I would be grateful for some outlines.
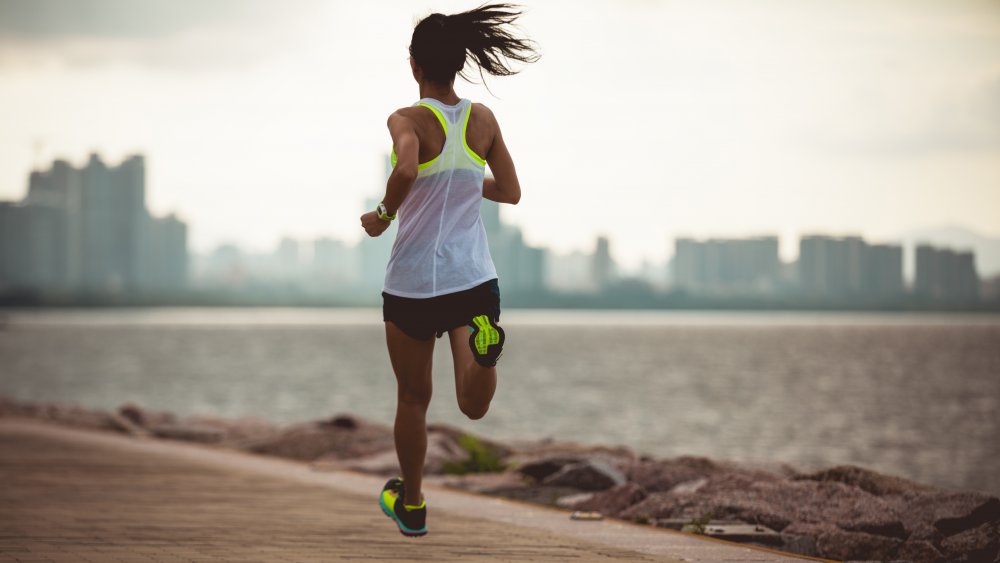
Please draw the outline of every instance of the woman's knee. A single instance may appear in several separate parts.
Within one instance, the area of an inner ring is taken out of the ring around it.
[[[431,398],[431,390],[429,387],[408,385],[399,387],[397,396],[398,402],[420,407],[425,410],[428,408]]]
[[[470,404],[467,402],[459,401],[459,407],[462,413],[466,415],[469,419],[476,420],[483,418],[487,413],[489,409],[489,404],[482,405]]]

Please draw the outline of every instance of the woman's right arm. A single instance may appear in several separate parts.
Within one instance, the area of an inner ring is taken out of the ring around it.
[[[500,203],[517,204],[521,197],[521,190],[512,158],[504,142],[499,125],[490,111],[488,114],[493,123],[494,137],[486,157],[487,162],[493,174],[493,178],[484,178],[483,191],[483,197],[490,200]]]

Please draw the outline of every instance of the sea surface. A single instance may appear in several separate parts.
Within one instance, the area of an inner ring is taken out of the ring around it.
[[[698,455],[763,463],[785,462],[806,468],[851,463],[947,488],[1000,492],[1000,316],[919,314],[650,312],[513,310],[502,313],[508,340],[500,366],[498,391],[489,414],[479,422],[466,419],[457,408],[447,339],[438,340],[430,420],[454,424],[483,435],[501,439],[551,438],[588,443],[622,444],[654,456]],[[0,311],[0,394],[33,401],[71,401],[90,407],[113,409],[128,401],[181,414],[256,415],[286,424],[346,412],[391,424],[395,405],[395,383],[388,361],[379,309],[164,309]]]

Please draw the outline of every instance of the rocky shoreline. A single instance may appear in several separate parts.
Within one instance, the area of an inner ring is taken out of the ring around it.
[[[1000,498],[975,491],[947,491],[850,465],[806,472],[786,465],[763,467],[688,456],[658,460],[622,447],[596,447],[556,441],[499,442],[475,436],[448,425],[429,425],[426,481],[461,489],[522,500],[775,548],[800,554],[842,560],[1000,562]],[[128,403],[111,412],[66,403],[33,403],[0,396],[0,415],[35,418],[72,426],[113,431],[141,437],[191,441],[308,462],[315,471],[346,469],[381,475],[398,474],[392,429],[349,414],[281,426],[256,416],[233,419],[204,415],[182,417]]]

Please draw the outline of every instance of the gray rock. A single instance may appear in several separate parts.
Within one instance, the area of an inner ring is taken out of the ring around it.
[[[563,469],[566,466],[581,462],[581,458],[575,457],[548,457],[525,462],[518,465],[516,469],[519,473],[536,481],[540,482]]]
[[[916,491],[930,491],[934,488],[901,478],[882,474],[856,466],[845,465],[827,469],[809,474],[798,475],[793,478],[800,480],[833,481],[856,486],[874,495],[880,496],[890,494],[899,494]]]
[[[441,434],[447,436],[453,441],[457,442],[465,436],[470,436],[468,432],[457,427],[441,423],[434,423],[427,426],[428,434]],[[490,451],[496,458],[505,458],[514,452],[507,444],[476,435],[471,436],[480,444]]]
[[[256,443],[277,435],[280,430],[276,425],[265,419],[258,417],[244,417],[232,419],[208,415],[193,415],[181,419],[180,423],[185,424],[215,428],[223,433],[223,444],[241,449],[247,443]]]
[[[643,501],[623,511],[622,516],[628,518],[700,518],[707,514],[716,519],[733,519],[751,523],[759,523],[782,532],[792,523],[827,523],[838,526],[846,531],[858,531],[902,539],[906,533],[900,520],[890,506],[877,497],[852,486],[831,482],[773,480],[754,482],[748,475],[736,473],[712,476],[696,493],[654,493]]]
[[[817,551],[821,557],[830,558],[838,560],[868,560],[887,561],[895,559],[895,555],[903,544],[903,540],[868,533],[847,531],[835,528],[831,528],[818,535],[816,543]]]
[[[121,405],[118,409],[117,414],[131,421],[136,425],[146,428],[151,428],[157,425],[161,425],[173,424],[178,422],[177,416],[173,413],[168,411],[157,411],[144,408],[137,404],[132,402],[128,402]]]
[[[609,516],[617,516],[630,507],[644,500],[648,494],[642,487],[634,483],[626,483],[604,491],[592,494],[589,498],[573,504],[571,508],[584,511],[596,511]]]
[[[186,441],[208,443],[220,442],[224,436],[224,432],[216,428],[191,424],[160,424],[151,428],[151,432],[156,436],[160,438],[172,439]]]
[[[782,542],[782,549],[785,551],[796,553],[812,557],[818,556],[817,545],[816,547],[817,540],[816,536],[811,534],[794,534],[783,531],[780,535]]]
[[[119,407],[118,414],[135,425],[142,427],[146,425],[145,414],[141,407],[133,403],[125,403]]]
[[[151,432],[147,429],[140,425],[135,423],[133,420],[118,413],[110,413],[110,419],[116,430],[123,432],[132,436],[141,437],[145,437],[151,435]]]
[[[900,514],[902,523],[912,539],[928,540],[936,543],[943,538],[1000,518],[1000,500],[988,494],[976,492],[909,492],[897,495],[887,495],[881,498]]]
[[[923,540],[907,540],[898,550],[895,555],[897,559],[914,563],[933,563],[942,559],[942,553],[930,542]]]
[[[1000,554],[1000,519],[982,524],[979,526],[948,537],[941,541],[942,552],[949,560],[964,561],[996,561]]]
[[[691,481],[714,474],[722,470],[718,464],[708,458],[696,457],[680,457],[661,461],[641,460],[625,466],[624,471],[629,481],[634,482],[650,492],[668,491],[681,483]]]
[[[610,463],[601,459],[594,458],[565,466],[557,472],[545,478],[542,483],[548,486],[559,486],[570,487],[585,491],[595,491],[608,489],[615,486],[622,485],[626,482],[625,475]]]
[[[592,458],[601,458],[621,467],[633,463],[638,459],[634,451],[625,447],[616,447],[584,445],[567,442],[556,442],[547,439],[533,442],[515,441],[508,445],[513,451],[502,460],[507,466],[517,468],[525,475],[540,481],[559,470],[566,465]]]
[[[390,427],[363,422],[352,429],[325,423],[325,421],[311,421],[292,425],[260,439],[247,439],[240,443],[239,447],[253,452],[306,461],[337,461],[368,456],[394,448],[393,434]]]

